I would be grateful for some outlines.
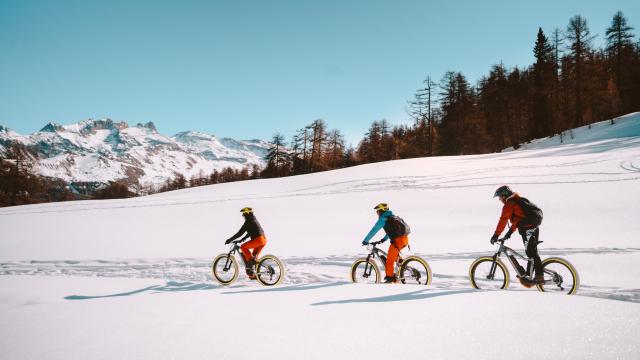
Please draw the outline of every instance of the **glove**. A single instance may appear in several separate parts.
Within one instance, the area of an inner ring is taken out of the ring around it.
[[[503,239],[506,240],[510,238],[513,232],[512,230],[509,230],[505,235]]]
[[[362,241],[362,245],[365,246],[369,244],[369,242],[365,240],[366,241]]]
[[[495,244],[495,243],[498,239],[498,235],[496,234],[495,234],[491,237],[490,242],[492,245]]]
[[[230,239],[229,239],[225,241],[225,244],[229,244],[233,241]]]

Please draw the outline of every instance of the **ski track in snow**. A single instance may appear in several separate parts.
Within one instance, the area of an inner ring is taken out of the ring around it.
[[[76,276],[87,277],[136,278],[161,279],[167,282],[164,286],[152,286],[143,291],[175,291],[200,289],[204,290],[221,287],[211,276],[211,259],[203,258],[166,258],[160,259],[81,260],[19,261],[0,262],[0,275]],[[351,265],[359,255],[336,255],[325,257],[281,257],[286,267],[286,275],[282,285],[290,289],[298,287],[303,290],[310,287],[339,285],[350,282],[349,273]],[[468,277],[466,270],[475,258],[488,255],[488,252],[467,252],[463,253],[449,253],[432,255],[418,254],[428,261],[434,272],[434,279],[429,289],[440,290],[461,290],[470,288]],[[581,278],[581,284],[577,295],[640,303],[640,289],[588,285],[590,280]],[[572,255],[585,254],[595,254],[603,256],[622,254],[640,253],[640,248],[559,248],[540,251],[542,258],[553,256],[563,256],[570,260]],[[461,273],[454,274],[438,272],[439,264],[445,261],[457,261],[456,268],[462,269]],[[250,281],[242,273],[238,280],[229,288],[255,286],[254,282]],[[522,290],[514,276],[514,271],[510,268],[512,283],[509,290]]]

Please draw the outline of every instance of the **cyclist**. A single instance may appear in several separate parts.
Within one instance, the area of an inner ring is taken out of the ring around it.
[[[401,249],[408,245],[408,228],[402,219],[396,216],[389,210],[389,206],[385,203],[381,203],[373,207],[378,216],[378,220],[362,242],[363,245],[368,245],[370,240],[380,229],[384,229],[385,235],[382,241],[386,241],[387,239],[391,239],[391,243],[389,247],[385,267],[385,274],[384,283],[393,283],[397,282],[394,270],[394,265]]]
[[[237,233],[225,241],[225,244],[229,244],[246,232],[246,235],[241,239],[243,241],[250,237],[251,240],[241,245],[242,257],[245,263],[246,273],[251,280],[256,278],[252,267],[256,264],[256,260],[259,254],[266,244],[266,238],[263,230],[255,216],[251,207],[243,207],[240,211],[245,220],[242,226]],[[252,249],[254,251],[248,251]]]
[[[516,193],[507,185],[502,185],[494,192],[494,197],[498,197],[503,204],[501,215],[494,233],[490,240],[491,244],[495,243],[506,226],[508,221],[512,224],[504,237],[505,240],[509,238],[516,229],[522,237],[527,256],[533,258],[535,275],[533,279],[519,277],[520,282],[526,287],[530,287],[544,282],[542,264],[537,248],[539,241],[539,229],[538,225],[531,223],[525,214],[525,211],[520,203],[520,196]]]

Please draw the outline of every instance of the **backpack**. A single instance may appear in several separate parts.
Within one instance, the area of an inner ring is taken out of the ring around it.
[[[401,236],[410,234],[411,231],[409,225],[400,217],[395,215],[391,215],[388,219],[386,224],[385,229],[388,235],[393,238]]]
[[[519,222],[523,225],[532,226],[539,226],[542,222],[543,216],[543,212],[538,206],[531,202],[527,198],[521,197],[514,199],[519,206],[523,209],[525,215],[524,219]]]

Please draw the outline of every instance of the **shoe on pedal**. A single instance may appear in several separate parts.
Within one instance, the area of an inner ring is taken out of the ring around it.
[[[384,282],[385,283],[396,283],[397,281],[397,280],[396,276],[390,276],[392,277],[386,276],[385,275]]]
[[[246,269],[246,273],[249,279],[254,280],[256,279],[256,277],[255,273],[252,268],[248,267]]]
[[[532,279],[531,279],[527,277],[518,277],[519,280],[522,285],[527,288],[530,288],[534,286],[544,284],[544,279],[543,275],[537,275]]]

